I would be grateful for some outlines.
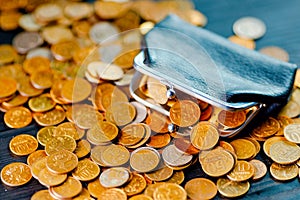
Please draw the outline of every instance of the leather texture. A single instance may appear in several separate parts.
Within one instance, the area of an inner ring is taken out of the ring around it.
[[[237,102],[280,103],[286,102],[292,89],[297,67],[296,65],[280,61],[261,54],[255,51],[250,50],[232,43],[224,38],[200,27],[196,27],[186,22],[174,15],[169,15],[145,35],[146,50],[145,51],[147,70],[154,75],[197,94],[218,101]]]

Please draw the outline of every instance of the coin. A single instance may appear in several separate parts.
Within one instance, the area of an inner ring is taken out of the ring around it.
[[[14,48],[10,45],[6,45],[2,44],[1,46],[0,44],[0,63],[1,65],[5,64],[10,63],[15,60],[15,59],[17,55],[17,54]]]
[[[234,149],[232,145],[229,143],[225,141],[219,141],[219,146],[232,153],[232,154],[236,154]]]
[[[298,176],[298,172],[299,170],[297,165],[296,164],[284,165],[279,164],[274,162],[270,167],[270,172],[273,178],[280,181],[285,181],[290,180]]]
[[[145,178],[141,175],[136,173],[133,173],[133,175],[130,181],[122,188],[124,192],[125,192],[127,196],[132,196],[141,193],[146,187],[147,186]]]
[[[127,198],[127,197],[126,193],[122,190],[118,188],[112,188],[108,189],[102,192],[100,197],[98,197],[98,200],[111,200],[111,199],[126,200]]]
[[[145,134],[141,141],[134,145],[127,146],[127,148],[131,149],[135,149],[139,147],[144,145],[149,139],[151,135],[151,131],[150,127],[146,124],[141,123],[143,126],[145,130]]]
[[[36,136],[39,143],[40,144],[43,146],[47,146],[46,145],[54,136],[54,132],[56,128],[57,127],[51,126],[47,126],[49,127],[44,127],[40,129],[37,133],[37,136]]]
[[[121,79],[124,75],[123,69],[118,66],[113,64],[112,64],[99,61],[95,61],[90,63],[89,62],[88,68],[94,68],[96,69],[96,73],[97,77],[98,77],[104,80],[117,80]]]
[[[270,156],[273,161],[278,163],[281,164],[288,164],[296,162],[300,157],[300,148],[297,144],[287,141],[278,141],[274,143],[273,143],[270,148]]]
[[[189,197],[192,199],[198,200],[203,199],[211,199],[215,197],[217,193],[217,188],[215,184],[215,183],[208,179],[204,178],[196,178],[189,180],[185,185],[184,187],[187,193],[188,197]]]
[[[146,145],[150,147],[157,148],[162,148],[166,146],[170,143],[171,139],[170,134],[166,133],[164,134],[159,134],[151,136],[148,143]]]
[[[238,159],[241,159],[245,160],[250,158],[256,155],[256,148],[254,144],[250,141],[246,139],[241,138],[231,141],[230,143],[233,147],[237,156]]]
[[[149,97],[150,97],[156,102],[160,104],[164,104],[166,103],[168,99],[167,94],[167,87],[162,83],[158,80],[155,79],[151,77],[148,77],[147,82],[147,86]],[[176,111],[178,108],[180,112],[180,105],[177,105]],[[179,121],[180,123],[180,118]],[[192,116],[194,116],[193,114]]]
[[[77,78],[75,79],[67,80],[63,85],[62,89],[61,90],[61,96],[67,101],[71,103],[74,103],[82,101],[88,97],[90,95],[92,87],[91,87],[90,83],[85,80],[81,78]]]
[[[90,193],[89,192],[86,188],[82,188],[82,190],[77,196],[72,199],[77,200],[92,200],[91,196],[90,198]]]
[[[184,180],[185,176],[184,178],[184,172],[182,171],[174,171],[173,175],[167,180],[164,182],[168,183],[172,183],[181,184]]]
[[[35,56],[37,57],[34,57],[26,59],[25,60],[23,64],[23,70],[27,73],[31,75],[32,74],[37,71],[51,70],[50,69],[50,60],[48,58],[39,56]]]
[[[191,142],[193,145],[194,146],[200,150],[207,150],[212,148],[217,144],[219,137],[219,132],[218,130],[212,123],[208,122],[200,122],[194,126],[191,131],[190,138]]]
[[[19,94],[15,96],[11,99],[2,103],[2,106],[8,109],[12,109],[10,108],[21,106],[27,102],[28,98],[28,97],[23,96]]]
[[[148,124],[150,126],[151,130],[157,133],[164,133],[168,132],[168,124],[169,120],[168,117],[156,111],[152,111],[147,117],[146,120],[146,124]]]
[[[284,129],[284,136],[288,141],[299,144],[300,142],[300,134],[299,127],[300,129],[300,124],[291,124],[287,125]]]
[[[155,200],[165,199],[182,200],[186,200],[187,198],[187,193],[182,186],[179,185],[174,183],[164,183],[166,184],[162,185],[155,189],[153,196]]]
[[[295,118],[295,117],[299,116],[300,112],[300,106],[296,101],[292,100],[291,100],[283,107],[278,115],[281,116],[286,116],[291,118]]]
[[[192,155],[186,154],[181,152],[177,149],[175,145],[170,145],[166,147],[165,147],[162,152],[162,157],[165,163],[169,165],[170,166],[178,167],[186,165],[192,161]]]
[[[267,168],[265,164],[261,161],[256,159],[252,159],[254,160],[250,160],[249,163],[251,163],[253,165],[254,169],[254,174],[252,178],[252,180],[256,181],[257,180],[258,180],[265,176],[267,172]]]
[[[118,126],[123,126],[131,122],[132,122],[135,117],[136,113],[135,107],[129,103],[127,102],[118,102],[108,107],[106,111],[106,120],[111,122],[117,125]]]
[[[54,25],[52,26],[48,26],[44,28],[43,28],[42,32],[42,36],[47,43],[50,44],[55,44],[61,41],[66,41],[71,40],[75,37],[74,36],[72,32],[69,28],[59,25]]]
[[[271,137],[267,139],[263,144],[263,149],[265,154],[269,157],[270,157],[270,148],[272,145],[273,144],[278,141],[282,141],[285,140],[285,141],[287,140],[283,137]]]
[[[174,142],[175,145],[177,149],[187,154],[194,155],[198,153],[199,153],[199,149],[195,148],[192,144],[190,140],[186,138],[176,138]]]
[[[4,121],[7,126],[11,128],[21,128],[26,126],[30,124],[32,120],[32,116],[30,111],[26,108],[21,106],[22,107],[16,107],[9,110],[4,114]]]
[[[56,106],[54,109],[41,113],[33,113],[33,117],[38,124],[42,126],[52,126],[61,123],[65,118],[65,112],[60,106]]]
[[[1,27],[2,30],[7,31],[16,30],[14,29],[18,28],[18,23],[20,16],[21,18],[21,13],[15,10],[9,10],[1,13],[0,21]]]
[[[167,166],[164,166],[159,169],[155,171],[149,173],[145,173],[145,177],[153,181],[164,181],[170,178],[173,174],[173,169]]]
[[[19,26],[24,29],[24,30],[33,32],[35,31],[39,31],[41,27],[42,26],[38,24],[35,20],[32,14],[23,14],[19,19]]]
[[[253,177],[255,170],[252,164],[246,161],[237,161],[234,167],[231,172],[227,174],[227,178],[228,178],[233,181],[245,181]]]
[[[48,111],[54,108],[56,104],[52,99],[49,94],[43,94],[39,96],[31,98],[28,102],[28,105],[31,110],[35,112],[43,112]]]
[[[96,198],[100,198],[102,196],[102,192],[103,192],[109,188],[107,188],[101,185],[99,178],[98,178],[93,181],[88,183],[87,187],[89,192],[92,196]]]
[[[32,73],[30,79],[31,83],[35,88],[40,89],[45,89],[49,88],[53,85],[53,81],[54,77],[53,72],[50,70],[40,70],[42,71],[37,71]]]
[[[91,149],[91,156],[90,156],[93,161],[97,164],[104,167],[107,167],[102,160],[102,155],[103,151],[107,149],[110,145],[106,146],[96,146]]]
[[[48,200],[54,200],[54,198],[52,198],[48,190],[40,190],[36,192],[32,195],[34,196],[31,196],[31,200],[39,200],[43,199]]]
[[[114,167],[106,170],[101,173],[99,178],[100,180],[101,185],[102,185],[107,188],[118,187],[124,185],[129,179],[130,175],[127,169],[122,167]]]
[[[110,166],[118,166],[123,165],[128,162],[130,155],[129,151],[123,146],[119,145],[110,145],[102,152],[101,159],[105,165]]]
[[[46,168],[47,157],[43,157],[32,164],[31,169],[32,176],[36,179],[38,179],[38,176],[41,170],[45,168]]]
[[[73,20],[77,20],[90,17],[93,13],[93,8],[92,4],[87,3],[83,2],[72,2],[67,4],[64,9],[64,14],[69,18]]]
[[[288,125],[293,123],[293,120],[290,118],[286,116],[278,116],[277,119],[280,125],[280,129],[278,131],[275,135],[278,136],[283,136],[284,134],[284,128]]]
[[[48,22],[52,21],[57,20],[62,17],[63,13],[62,9],[58,4],[52,3],[45,3],[47,4],[42,4],[38,6],[35,10],[33,14],[34,14],[35,19],[36,19],[43,22]]]
[[[240,126],[245,122],[246,118],[246,113],[243,111],[238,111],[234,112],[223,110],[218,114],[218,122],[222,124],[224,126],[230,128],[236,128]]]
[[[81,181],[88,181],[92,180],[97,177],[100,173],[100,169],[98,165],[97,164],[93,162],[88,159],[84,159],[79,161],[77,167],[73,170],[72,175],[75,178]]]
[[[113,123],[105,121],[95,125],[90,129],[88,130],[87,134],[87,138],[89,141],[90,142],[95,145],[101,145],[111,143],[118,135],[118,128]]]
[[[58,185],[64,182],[67,178],[67,174],[57,174],[53,173],[46,168],[42,168],[38,175],[38,179],[41,184],[47,187],[54,186]]]
[[[241,46],[249,49],[254,50],[256,46],[256,44],[253,40],[241,38],[237,36],[233,35],[235,36],[232,36],[228,38],[231,42]]]
[[[61,198],[65,198],[63,199],[75,197],[77,195],[82,191],[82,185],[80,181],[70,176],[69,176],[66,181],[62,184],[57,186],[54,186],[49,188],[51,194],[52,193],[56,197]]]
[[[19,83],[18,88],[19,93],[23,96],[32,97],[40,95],[43,91],[43,89],[38,89],[33,86],[30,81],[30,78],[28,76],[24,76],[23,78],[22,76],[22,80],[21,78],[18,83]]]
[[[214,149],[208,152],[207,153],[206,155],[201,158],[200,159],[201,154],[199,154],[199,160],[201,165],[204,172],[210,176],[214,177],[218,177],[222,176],[226,174],[234,168],[235,162],[233,155],[229,152],[221,148],[217,149]]]
[[[129,198],[129,200],[154,200],[152,198],[143,194],[138,194],[140,195],[136,195]]]
[[[31,167],[33,164],[34,163],[39,160],[47,156],[46,152],[44,151],[46,150],[37,150],[33,152],[27,157],[27,164]]]
[[[141,141],[145,134],[145,130],[143,125],[138,123],[136,124],[131,124],[127,125],[121,129],[118,140],[121,145],[125,146],[129,146],[134,145]]]
[[[58,174],[62,174],[67,173],[75,169],[78,164],[78,159],[76,155],[66,150],[61,150],[54,153],[47,157],[47,159],[46,164],[48,169],[52,172]]]
[[[75,151],[74,149],[74,153],[78,158],[82,158],[86,156],[90,153],[91,149],[91,147],[90,143],[86,140],[80,140],[77,144]]]
[[[1,180],[5,185],[13,187],[23,185],[30,181],[32,177],[31,172],[31,170],[29,166],[23,163],[19,162],[14,162],[4,166],[1,171]]]
[[[133,102],[129,102],[135,107],[136,113],[135,119],[131,122],[134,123],[138,123],[142,122],[146,119],[147,115],[147,108],[142,104],[136,101],[131,101]]]
[[[258,51],[263,54],[277,59],[282,61],[287,62],[289,61],[289,56],[288,52],[281,48],[276,46],[270,46],[262,48]]]
[[[257,137],[262,138],[266,138],[271,136],[275,134],[279,130],[280,126],[279,122],[275,119],[271,117],[270,117],[259,126],[254,129],[251,134],[252,134]]]
[[[118,18],[122,16],[127,12],[130,7],[131,4],[123,1],[123,2],[105,1],[101,1],[99,2],[95,2],[94,7],[95,5],[95,12],[100,18],[105,19],[111,19]]]
[[[110,42],[116,41],[117,40],[119,36],[118,35],[119,31],[117,27],[111,23],[107,22],[103,21],[105,22],[98,22],[94,24],[91,28],[89,32],[89,36],[92,41],[97,44],[100,43],[109,41]]]
[[[242,38],[251,39],[258,39],[265,35],[266,30],[266,26],[263,21],[257,18],[253,17],[243,17],[234,22],[233,29],[234,33],[240,37]]]
[[[152,171],[157,167],[160,161],[160,155],[157,150],[154,149],[149,147],[140,147],[132,152],[130,158],[130,165],[134,170],[138,172],[145,173]]]
[[[9,143],[9,147],[10,151],[14,153],[16,155],[21,156],[28,155],[35,151],[38,147],[38,142],[35,137],[32,136],[27,134],[20,134],[11,139],[11,140]]]
[[[248,192],[248,191],[250,187],[250,183],[247,181],[241,182],[231,181],[230,179],[226,178],[219,178],[217,181],[217,188],[219,193],[224,196],[229,198],[233,198],[241,196]]]
[[[52,138],[49,142],[46,143],[45,150],[48,156],[54,153],[64,149],[64,150],[68,150],[68,151],[72,152],[75,150],[76,146],[76,141],[72,137],[65,135],[60,135],[62,136],[57,136]]]
[[[17,83],[14,79],[6,77],[0,77],[0,98],[4,98],[10,96],[16,92],[17,88]]]
[[[28,52],[30,50],[39,46],[43,44],[44,41],[43,40],[40,34],[36,32],[20,32],[14,37],[12,43],[14,47],[20,54],[24,54]]]
[[[188,100],[183,100],[176,102],[170,109],[170,116],[171,122],[181,127],[185,127],[190,126],[194,124],[199,120],[201,113],[200,109],[198,105],[192,101]]]
[[[68,40],[70,41],[61,41],[51,46],[51,50],[52,54],[56,60],[63,61],[67,61],[71,59],[76,51],[80,48],[76,41],[72,40]]]

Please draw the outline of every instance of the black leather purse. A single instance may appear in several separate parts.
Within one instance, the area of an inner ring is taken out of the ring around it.
[[[131,95],[138,101],[166,115],[170,115],[168,109],[148,101],[138,90],[140,86],[143,76],[147,75],[159,80],[173,90],[189,95],[206,102],[220,109],[232,111],[247,110],[247,119],[242,125],[234,129],[220,128],[220,130],[225,137],[234,135],[239,132],[249,123],[262,107],[266,107],[276,104],[286,104],[293,86],[295,74],[297,67],[296,65],[284,62],[265,56],[259,53],[234,44],[222,37],[201,28],[193,26],[174,15],[169,15],[144,36],[145,48],[134,60],[134,65],[138,72],[135,75],[130,87]]]

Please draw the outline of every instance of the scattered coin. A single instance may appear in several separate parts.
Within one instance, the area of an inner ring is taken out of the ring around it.
[[[97,198],[100,200],[110,200],[112,199],[125,200],[127,199],[127,195],[126,194],[122,189],[116,188],[112,188],[108,189],[102,192],[100,197]]]
[[[67,174],[56,174],[50,171],[46,168],[42,168],[38,175],[38,179],[41,184],[47,187],[54,186],[61,184],[67,179]]]
[[[38,142],[35,137],[32,136],[27,134],[22,134],[15,136],[9,143],[9,147],[10,151],[14,153],[16,155],[21,156],[28,155],[34,152],[38,147]]]
[[[264,36],[264,35],[266,31],[266,27],[265,23],[261,20],[257,18],[253,17],[245,17],[241,18],[236,21],[235,22],[233,26],[233,30],[236,35],[242,38],[251,39],[258,39]]]
[[[176,194],[176,200],[186,200],[187,198],[187,193],[182,186],[181,186],[177,184],[171,183],[165,183],[165,184],[160,186],[154,191],[153,195],[154,199],[162,199],[160,198],[167,199],[173,199],[175,196]]]
[[[233,140],[233,141],[229,143],[232,145],[234,149],[238,159],[243,159],[245,160],[251,158],[255,155],[256,155],[256,148],[254,144],[250,141],[249,140],[240,138],[240,139]]]
[[[29,109],[26,108],[21,106],[22,107],[16,107],[9,110],[5,113],[4,117],[4,121],[7,126],[11,128],[21,128],[26,126],[30,124],[32,120],[32,115]]]
[[[228,39],[232,42],[236,44],[252,50],[255,49],[256,45],[256,44],[253,40],[241,38],[237,36],[234,35],[234,36],[229,37]]]
[[[62,184],[57,186],[53,186],[49,188],[49,189],[51,196],[54,196],[54,198],[63,198],[65,199],[74,197],[79,194],[82,190],[82,185],[80,181],[70,176],[69,176],[66,181]]]
[[[75,178],[81,181],[89,181],[95,179],[100,173],[100,169],[97,164],[88,159],[84,159],[79,161],[77,167],[73,170],[72,175]]]
[[[37,150],[33,152],[27,157],[27,164],[31,167],[33,164],[34,163],[39,160],[47,156],[46,152],[44,151],[46,150]]]
[[[291,124],[287,125],[284,129],[284,136],[288,141],[298,144],[300,143],[300,124]]]
[[[1,181],[5,184],[12,187],[23,185],[30,181],[32,177],[31,172],[31,170],[29,166],[23,163],[17,162],[13,162],[15,163],[11,163],[3,167],[1,171]]]
[[[162,152],[162,157],[164,161],[167,165],[177,167],[184,166],[191,162],[193,157],[191,156],[193,155],[186,154],[178,150],[175,145],[170,145],[166,147],[165,147]]]
[[[127,196],[132,196],[140,193],[146,188],[147,184],[145,179],[142,175],[135,173],[133,173],[133,175],[130,181],[122,188],[124,192],[125,192]]]
[[[270,172],[272,176],[273,177],[277,180],[281,181],[285,181],[290,180],[298,176],[298,172],[299,170],[297,165],[296,164],[282,165],[274,162],[270,167]]]
[[[243,111],[232,112],[230,111],[222,110],[218,115],[218,122],[222,124],[224,126],[230,128],[236,128],[243,124],[245,122],[246,118],[246,113]]]

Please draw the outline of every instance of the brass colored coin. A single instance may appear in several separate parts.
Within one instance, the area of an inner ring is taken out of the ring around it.
[[[219,193],[225,197],[232,198],[238,197],[243,195],[248,192],[248,191],[250,187],[250,183],[248,181],[242,182],[231,181],[230,179],[226,178],[219,178],[217,181],[217,188]]]
[[[160,186],[154,191],[153,196],[155,200],[171,199],[176,200],[186,200],[187,198],[187,193],[182,186],[179,185],[174,183],[165,183],[165,184]]]
[[[53,74],[51,70],[44,70],[42,71],[36,71],[31,74],[30,79],[31,83],[35,88],[40,89],[46,89],[50,88],[53,84],[54,75]]]
[[[45,147],[45,152],[46,150],[47,155],[51,155],[62,150],[66,150],[72,152],[76,149],[76,142],[72,137],[65,135],[61,136],[54,137],[47,143]]]
[[[230,152],[234,154],[236,154],[234,149],[233,146],[229,143],[225,141],[220,141],[219,144],[219,146]]]
[[[123,165],[128,162],[130,155],[129,151],[123,146],[119,145],[111,145],[108,147],[102,152],[101,159],[105,165],[110,166],[119,166]]]
[[[114,59],[114,64],[115,64],[123,69],[128,69],[132,68],[133,64],[134,57],[139,53],[139,50],[134,50],[127,52],[120,54],[122,55],[117,56],[115,60]]]
[[[240,159],[245,160],[250,158],[256,155],[256,148],[254,144],[250,141],[249,140],[240,138],[241,139],[236,139],[230,142],[234,149],[238,159]]]
[[[160,104],[164,104],[168,101],[167,92],[167,87],[158,80],[155,79],[151,77],[148,77],[147,82],[147,86],[149,97],[153,99],[156,102]],[[182,116],[180,115],[181,112],[181,108],[179,102],[175,110],[175,106],[174,108],[174,117],[176,117],[178,118],[177,120],[174,120],[179,123],[181,122],[181,118],[179,118],[177,117],[180,117]],[[183,104],[183,108],[185,111],[188,105],[184,104]],[[195,116],[197,113],[194,115],[194,113],[191,117]],[[180,112],[179,114],[176,113],[179,112]],[[184,119],[183,124],[185,121]],[[189,105],[192,106],[194,105]],[[193,106],[192,108],[194,108]],[[199,115],[200,117],[200,114]]]
[[[256,153],[251,157],[254,158],[260,151],[261,147],[259,142],[255,139],[251,137],[246,137],[245,139],[249,140],[250,141],[254,144],[256,151]]]
[[[287,125],[284,129],[284,136],[288,141],[298,144],[300,144],[300,124],[291,124]]]
[[[0,45],[0,63],[1,65],[10,63],[14,61],[17,55],[17,54],[14,48],[10,45],[2,45],[4,44]]]
[[[24,61],[23,66],[23,70],[27,73],[31,75],[32,74],[38,71],[45,71],[50,70],[50,60],[48,58],[40,56],[36,56],[36,57],[29,58]]]
[[[61,97],[61,91],[63,84],[64,86],[65,80],[55,80],[53,84],[50,91],[50,95],[53,100],[57,103],[62,104],[68,104],[68,102]]]
[[[142,175],[135,173],[134,173],[130,181],[122,188],[124,192],[125,192],[127,196],[132,196],[140,193],[146,188],[147,184],[145,179]]]
[[[107,188],[101,185],[99,178],[98,178],[93,181],[88,183],[87,188],[89,192],[92,196],[96,198],[100,198],[102,194],[102,192],[103,192],[109,188]]]
[[[246,119],[246,115],[245,111],[238,111],[234,112],[223,110],[218,114],[218,122],[224,126],[230,128],[236,128],[240,126],[244,123]]]
[[[19,11],[12,10],[8,10],[1,13],[0,18],[1,29],[7,31],[14,30],[18,28],[18,23],[20,16],[21,18],[21,13],[17,12]]]
[[[289,61],[289,56],[288,52],[287,52],[283,49],[279,47],[273,46],[268,46],[270,47],[265,47],[259,50],[259,52],[266,55],[277,59],[282,61],[287,62]]]
[[[53,3],[44,3],[46,4],[42,4],[38,5],[33,14],[34,14],[35,19],[37,20],[45,23],[57,20],[62,17],[63,13],[61,6],[57,4]]]
[[[73,20],[79,20],[81,19],[90,17],[93,13],[94,12],[93,7],[93,5],[89,3],[85,2],[72,2],[67,4],[64,9],[64,14],[69,18]]]
[[[278,131],[275,135],[278,136],[283,136],[284,134],[284,130],[286,126],[293,123],[293,120],[290,118],[286,116],[278,116],[277,119],[280,125],[280,129]]]
[[[47,156],[46,152],[44,151],[46,150],[36,150],[36,151],[30,154],[27,158],[27,163],[30,167],[37,161]]]
[[[84,79],[80,78],[76,78],[76,79],[67,80],[64,84],[61,90],[61,96],[67,101],[71,103],[74,103],[82,101],[88,97],[90,95],[92,88],[89,82]]]
[[[210,176],[214,177],[218,177],[222,176],[226,174],[232,170],[235,164],[235,161],[233,155],[229,152],[221,148],[217,149],[214,149],[210,151],[202,158],[200,158],[201,154],[199,154],[199,160],[201,165],[204,172]]]
[[[52,172],[58,174],[62,174],[67,173],[75,169],[78,164],[78,159],[76,155],[66,150],[62,150],[54,153],[47,157],[47,159],[46,164],[48,169]]]
[[[81,140],[77,143],[76,150],[75,148],[74,152],[78,158],[82,158],[86,156],[90,153],[91,149],[91,147],[90,143],[86,140]]]
[[[173,174],[173,169],[172,169],[169,167],[165,166],[155,171],[149,173],[145,173],[145,177],[153,181],[164,181],[170,178]]]
[[[26,126],[30,124],[32,120],[32,116],[30,110],[24,107],[16,107],[7,111],[4,115],[4,121],[7,126],[11,128],[21,128]]]
[[[111,143],[118,135],[118,130],[117,126],[110,122],[104,121],[95,125],[90,129],[88,130],[87,134],[87,138],[89,141],[91,143],[95,145],[101,145]]]
[[[228,39],[232,42],[236,44],[252,50],[254,50],[256,46],[255,42],[253,40],[241,38],[237,36],[234,35],[234,36],[229,37]]]
[[[54,108],[56,104],[52,99],[49,94],[43,94],[39,96],[31,98],[28,102],[28,105],[31,110],[35,112],[43,112],[48,111]]]
[[[275,134],[276,134],[280,127],[280,126],[279,122],[275,119],[271,117],[268,118],[268,119],[259,126],[255,128],[252,132],[253,135],[257,137],[264,138],[270,137],[271,136]]]
[[[12,187],[19,186],[23,185],[30,181],[32,177],[31,172],[31,170],[29,166],[23,163],[17,162],[13,162],[15,163],[11,163],[3,167],[1,171],[1,180],[4,184]]]
[[[217,188],[215,184],[215,183],[208,179],[204,178],[194,178],[187,182],[184,187],[187,193],[188,197],[195,200],[206,199],[211,199],[216,196],[217,192]]]
[[[46,168],[43,168],[39,173],[38,178],[39,182],[43,185],[47,187],[54,186],[58,185],[64,182],[67,178],[67,174],[57,174],[53,173]]]
[[[298,174],[299,170],[297,165],[296,164],[284,165],[279,164],[274,162],[270,167],[270,172],[272,176],[273,177],[277,180],[281,181],[285,181],[290,180],[298,176]]]
[[[171,139],[170,134],[166,133],[164,134],[159,134],[151,136],[148,143],[146,145],[153,148],[162,148],[166,146],[170,143]]]
[[[70,176],[69,176],[66,181],[62,184],[57,186],[50,187],[50,193],[54,194],[57,197],[64,199],[75,197],[77,195],[82,191],[82,185],[80,181]]]
[[[253,171],[255,171],[253,176],[252,179],[254,180],[258,180],[265,176],[267,172],[267,168],[265,164],[264,162],[263,164],[263,162],[259,160],[254,159],[248,162],[251,163],[253,166],[255,170]]]
[[[289,101],[288,102],[282,109],[278,115],[281,116],[286,116],[291,118],[295,118],[295,117],[299,116],[300,112],[300,107],[299,103],[295,101],[293,99]]]
[[[0,98],[4,98],[10,96],[16,92],[17,90],[17,84],[16,80],[15,80],[11,78],[5,77],[7,78],[3,77],[0,77]]]
[[[278,163],[279,164],[288,164],[296,162],[300,157],[300,148],[297,144],[287,141],[278,141],[274,143],[273,143],[270,148],[270,156],[273,161]]]
[[[157,150],[154,149],[149,147],[140,147],[132,152],[130,158],[130,164],[132,168],[133,169],[138,172],[145,173],[152,171],[157,167],[160,161],[160,155]]]
[[[111,1],[98,1],[94,3],[95,8],[95,12],[100,18],[105,19],[110,19],[119,18],[123,16],[129,9],[131,4],[126,2],[122,3]]]
[[[2,103],[2,106],[8,109],[12,109],[10,108],[21,106],[27,102],[28,98],[28,97],[20,95],[21,94],[19,94],[15,96],[11,99]]]
[[[190,138],[191,142],[194,146],[200,150],[207,150],[212,148],[218,143],[219,137],[219,132],[217,128],[212,124],[209,122],[200,122],[194,126],[191,131]]]
[[[52,197],[51,196],[48,190],[41,190],[36,192],[35,192],[31,198],[31,200],[42,200],[40,199],[49,200],[56,200]]]
[[[184,180],[185,176],[184,178],[184,172],[182,171],[174,171],[173,175],[167,180],[164,182],[168,183],[172,183],[181,184]]]
[[[18,82],[19,83],[18,85],[18,89],[19,93],[23,96],[31,97],[39,95],[43,92],[43,89],[38,89],[33,86],[30,81],[30,78],[26,76],[22,77]]]
[[[171,122],[181,127],[185,127],[190,126],[194,124],[199,120],[201,113],[200,109],[198,105],[192,101],[188,100],[183,100],[175,103],[170,109],[170,116]]]
[[[178,150],[179,150],[187,154],[194,155],[199,153],[199,149],[198,149],[192,145],[191,141],[189,139],[185,138],[176,138],[174,142],[174,144]]]
[[[62,61],[66,61],[71,59],[76,51],[80,48],[76,41],[71,40],[69,41],[61,41],[57,43],[52,45],[51,47],[51,51],[56,60]]]
[[[38,147],[38,142],[35,137],[32,136],[27,134],[20,134],[11,139],[11,140],[9,143],[9,145],[10,151],[16,155],[21,156],[28,155],[35,151]]]
[[[135,107],[129,103],[127,102],[119,102],[121,103],[117,103],[113,104],[113,106],[108,107],[106,111],[106,120],[111,122],[117,125],[118,126],[123,126],[131,122],[132,122],[135,117],[136,113]]]
[[[88,181],[92,180],[97,177],[100,173],[100,169],[98,165],[90,160],[88,159],[84,159],[79,161],[77,167],[73,170],[72,175],[75,178],[81,181]]]
[[[146,119],[146,124],[148,124],[153,131],[157,133],[164,133],[168,132],[168,127],[169,121],[168,117],[156,111],[152,111],[148,116]]]
[[[272,145],[273,144],[278,141],[285,141],[287,140],[283,137],[271,137],[267,139],[263,144],[263,149],[265,154],[269,157],[270,157],[270,148]]]
[[[142,124],[145,130],[145,134],[141,141],[134,145],[128,146],[127,147],[127,148],[134,149],[135,149],[144,145],[149,139],[151,135],[151,129],[147,124],[143,124],[142,122]]]
[[[185,166],[185,165],[189,164],[192,160],[192,155],[186,154],[178,150],[175,145],[168,145],[170,146],[165,147],[162,152],[162,157],[165,163],[170,166],[175,167]]]
[[[81,192],[77,196],[72,199],[75,200],[92,200],[94,199],[90,197],[90,195],[89,191],[85,188],[83,188]]]
[[[36,179],[38,179],[38,176],[41,170],[45,168],[46,168],[47,157],[43,157],[32,164],[31,169],[32,176]]]
[[[227,176],[230,180],[235,181],[245,181],[253,177],[253,176],[255,172],[255,168],[249,162],[245,161],[237,161],[234,167],[231,172],[227,174]]]
[[[56,106],[55,108],[49,111],[47,111],[43,113],[35,113],[34,112],[33,117],[38,124],[42,126],[52,126],[61,123],[65,118],[65,111],[60,106]]]
[[[145,130],[143,125],[139,123],[137,124],[131,124],[127,125],[121,129],[121,131],[119,137],[119,144],[124,145],[122,146],[127,146],[134,145],[141,141],[145,134]]]
[[[100,197],[98,197],[98,200],[111,200],[111,199],[126,200],[127,198],[127,197],[126,193],[122,190],[118,188],[112,188],[108,189],[102,192]]]
[[[78,130],[80,129],[76,127],[75,124],[74,124],[70,122],[65,122],[59,125],[58,125],[54,131],[54,137],[67,135],[68,136],[72,137],[75,140],[79,140],[80,138],[84,133],[80,133],[80,132],[84,132],[84,130]]]
[[[122,186],[123,185],[129,180],[130,176],[129,172],[126,168],[120,167],[113,167],[115,168],[110,168],[106,170],[101,173],[99,178],[101,185],[102,185],[107,188],[118,187]]]
[[[54,126],[49,126],[47,127],[41,128],[37,133],[37,139],[40,145],[41,144],[42,146],[46,146],[46,144],[50,141],[51,141],[54,136],[54,134],[56,127]]]
[[[136,195],[129,198],[129,200],[154,200],[152,198],[143,194],[138,194],[140,195]]]
[[[72,40],[74,37],[74,36],[71,30],[68,28],[64,26],[58,25],[56,25],[52,26],[48,26],[42,29],[42,35],[45,41],[50,44],[55,44],[59,42],[64,41]]]
[[[106,164],[105,165],[102,159],[102,155],[105,149],[106,150],[110,145],[107,146],[96,146],[92,148],[91,152],[91,156],[90,156],[93,161],[97,164],[104,167],[107,167]]]
[[[75,34],[79,37],[84,37],[88,36],[91,26],[91,23],[88,21],[83,20],[81,21],[75,21],[72,25],[72,29]],[[74,52],[73,57],[74,57],[75,52],[78,52],[78,48],[77,51]]]
[[[140,123],[144,121],[146,119],[147,115],[147,110],[146,106],[136,101],[132,101],[131,104],[135,107],[136,111],[136,116],[133,122],[131,123]]]

